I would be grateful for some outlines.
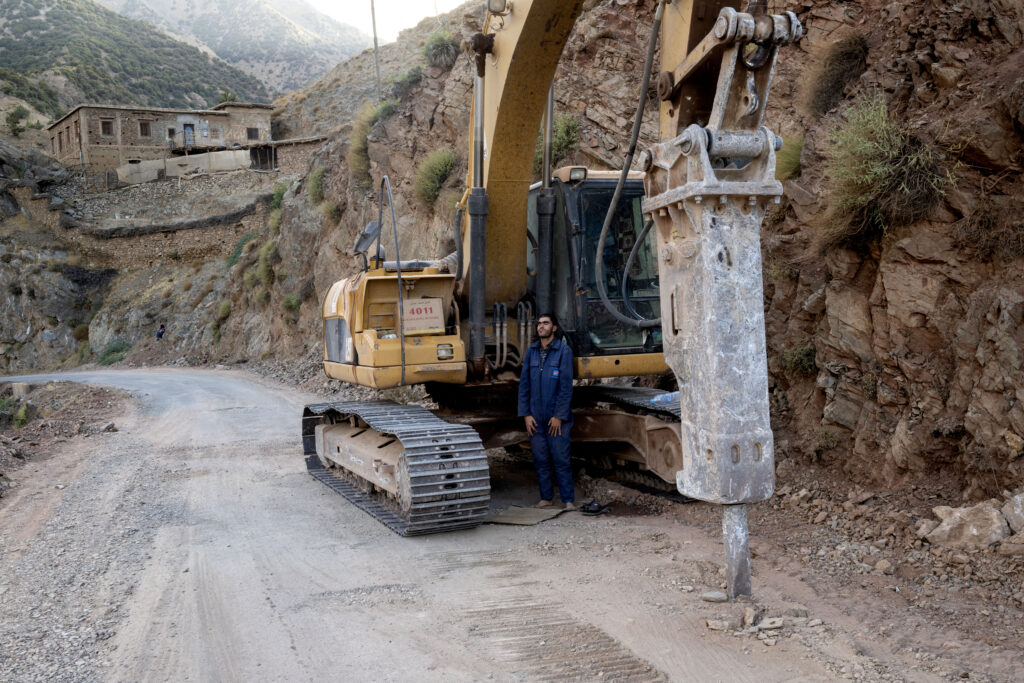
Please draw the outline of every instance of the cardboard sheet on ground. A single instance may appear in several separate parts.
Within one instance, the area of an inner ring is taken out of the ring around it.
[[[512,506],[502,511],[492,514],[486,519],[484,523],[516,525],[535,525],[561,514],[565,510],[555,507],[541,508]]]

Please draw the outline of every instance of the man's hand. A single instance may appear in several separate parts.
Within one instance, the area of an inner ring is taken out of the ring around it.
[[[538,431],[536,419],[529,415],[525,417],[525,424],[528,435],[531,436]]]
[[[548,425],[549,429],[549,434],[555,436],[560,436],[561,432],[562,420],[556,417],[552,417],[549,421]]]

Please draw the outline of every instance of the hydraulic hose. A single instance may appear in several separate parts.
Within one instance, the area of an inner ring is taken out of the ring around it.
[[[397,221],[395,217],[393,198],[389,178],[386,174],[382,178],[380,186],[380,195],[378,205],[378,224],[382,225],[384,195],[386,190],[392,223],[395,247],[395,261],[397,278],[398,298],[398,333],[400,341],[401,367],[401,385],[405,385],[406,373],[406,362],[404,324],[403,318],[404,302],[402,278],[402,271],[397,230]],[[378,254],[383,229],[378,235]]]
[[[657,7],[647,50],[637,109],[628,150],[602,229],[597,245],[597,251],[595,259],[595,273],[597,288],[603,304],[616,320],[631,326],[641,328],[652,328],[661,325],[661,318],[653,319],[637,319],[628,317],[615,309],[608,296],[606,284],[604,280],[604,244],[616,211],[623,187],[627,178],[636,147],[646,102],[651,70],[664,10],[665,0],[661,0]]]
[[[653,225],[653,221],[646,221],[642,230],[632,248],[623,270],[622,283],[622,295],[623,303],[628,313],[639,320],[645,319],[635,311],[631,303],[628,292],[628,279],[632,264],[640,247],[645,240]]]

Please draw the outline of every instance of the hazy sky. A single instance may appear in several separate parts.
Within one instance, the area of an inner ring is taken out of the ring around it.
[[[396,40],[400,30],[416,25],[422,18],[448,12],[461,4],[466,0],[374,0],[378,40],[383,43]],[[322,12],[341,22],[355,26],[368,35],[372,35],[372,29],[370,0],[306,0],[312,5]]]

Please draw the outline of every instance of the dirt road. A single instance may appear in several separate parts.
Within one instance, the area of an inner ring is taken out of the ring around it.
[[[26,467],[19,485],[0,505],[0,680],[233,681],[719,680],[732,681],[830,680],[841,677],[875,680],[937,680],[960,674],[956,669],[902,643],[861,638],[859,618],[828,603],[784,557],[755,557],[755,609],[761,618],[782,617],[782,627],[737,635],[745,605],[711,604],[699,597],[722,584],[719,538],[680,514],[634,514],[632,507],[593,519],[571,512],[534,528],[485,525],[475,530],[413,539],[400,538],[306,474],[298,437],[301,406],[309,397],[235,372],[148,370],[67,374],[64,378],[99,383],[131,391],[134,406],[116,423],[119,431],[68,441],[48,460]],[[494,464],[494,506],[533,502],[532,477],[527,466],[499,459]]]

